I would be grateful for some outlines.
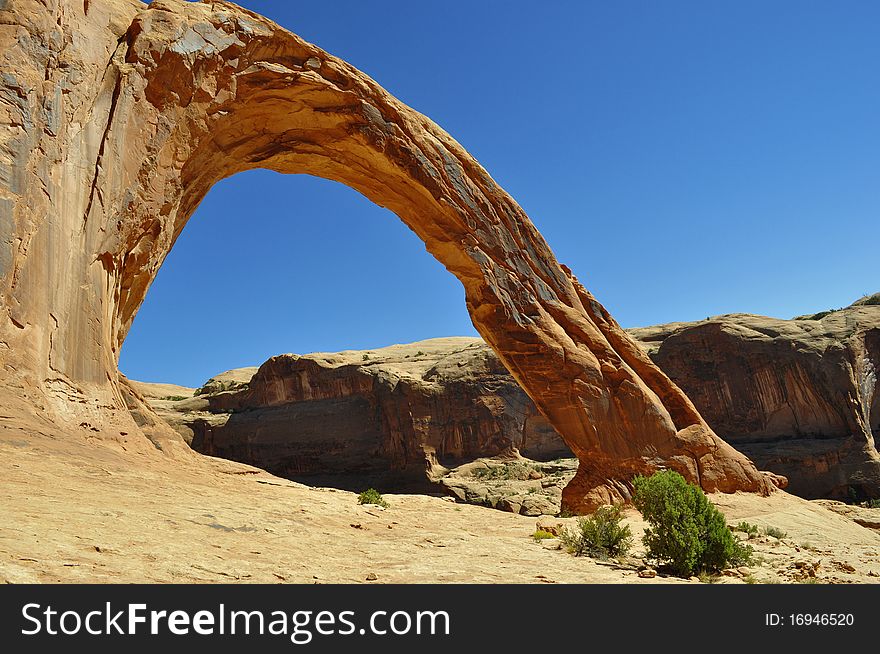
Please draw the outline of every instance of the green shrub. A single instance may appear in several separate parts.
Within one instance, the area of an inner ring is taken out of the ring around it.
[[[742,521],[733,528],[736,530],[747,534],[750,538],[758,535],[759,531],[759,527],[755,524],[751,524],[745,521]]]
[[[181,401],[188,399],[186,396],[175,395],[171,395],[163,398],[164,400],[168,401],[172,401],[176,402]]]
[[[661,471],[649,477],[635,477],[633,502],[649,524],[643,540],[647,548],[649,558],[668,565],[674,574],[687,577],[698,571],[713,571],[723,569],[735,559],[750,554],[750,548],[738,551],[737,542],[721,513],[710,502],[701,489],[689,483],[675,471]]]
[[[358,504],[364,505],[365,504],[372,504],[387,508],[389,505],[383,497],[377,490],[371,488],[364,491],[358,495]]]
[[[875,306],[880,305],[880,293],[876,293],[871,295],[867,295],[863,297],[859,300],[855,302],[853,306]]]
[[[880,499],[871,499],[866,502],[866,507],[869,508],[880,508]]]
[[[534,540],[539,542],[543,540],[549,539],[556,538],[555,534],[539,529],[534,532],[532,536]]]
[[[471,476],[477,479],[486,480],[504,480],[521,481],[530,479],[533,472],[537,471],[537,468],[533,465],[517,462],[476,468],[471,471]]]
[[[754,550],[750,545],[740,542],[734,538],[733,552],[728,563],[731,566],[735,567],[751,565],[754,561]]]
[[[782,539],[788,536],[786,532],[778,528],[772,526],[768,526],[763,529],[763,533],[768,536],[771,536],[778,539]]]
[[[621,524],[622,516],[620,506],[605,506],[600,508],[590,517],[578,517],[575,530],[564,528],[560,534],[560,539],[567,550],[576,556],[589,556],[594,558],[605,559],[626,554],[632,545],[632,535],[629,526]]]

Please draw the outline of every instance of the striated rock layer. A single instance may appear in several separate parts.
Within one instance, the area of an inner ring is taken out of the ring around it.
[[[727,315],[695,323],[680,323],[630,330],[644,344],[654,361],[687,393],[716,432],[763,467],[788,476],[791,492],[809,498],[837,498],[849,500],[880,497],[880,460],[874,439],[880,430],[880,387],[877,382],[880,368],[880,306],[862,303],[842,310],[817,314],[818,319],[783,320],[746,314]]]
[[[235,370],[213,379],[195,394],[173,395],[161,385],[134,383],[141,392],[152,395],[148,402],[200,452],[251,464],[287,478],[316,485],[328,485],[358,490],[374,486],[384,491],[423,490],[448,469],[481,457],[510,453],[515,449],[530,457],[545,460],[572,455],[562,440],[484,342],[475,338],[442,338],[372,350],[304,355],[288,354],[272,357],[258,369]],[[223,379],[239,377],[233,388]]]
[[[260,16],[230,3],[156,0],[147,6],[134,0],[18,0],[0,3],[0,344],[3,355],[0,383],[10,397],[3,404],[32,408],[66,430],[84,429],[140,447],[139,433],[146,433],[163,448],[162,426],[121,381],[116,367],[119,349],[154,276],[197,205],[217,180],[251,168],[310,174],[343,182],[396,214],[425,242],[427,249],[461,281],[475,327],[581,460],[578,475],[567,487],[564,500],[572,509],[585,510],[607,501],[626,499],[631,476],[663,466],[672,467],[707,490],[770,492],[772,479],[714,434],[685,395],[651,361],[556,258],[520,207],[459,144],[430,120],[396,100],[363,73]]]

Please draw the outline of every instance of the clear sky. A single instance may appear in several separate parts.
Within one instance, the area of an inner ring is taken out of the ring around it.
[[[740,311],[784,317],[842,306],[864,294],[880,291],[877,249],[880,237],[880,2],[797,0],[519,2],[447,0],[440,2],[243,0],[240,4],[265,15],[366,72],[403,101],[431,117],[469,150],[523,207],[557,254],[626,328]],[[122,351],[121,370],[132,378],[197,385],[223,369],[259,364],[275,353],[369,348],[439,336],[474,335],[460,285],[395,216],[342,185],[309,177],[254,171],[217,183],[193,216],[153,284]]]

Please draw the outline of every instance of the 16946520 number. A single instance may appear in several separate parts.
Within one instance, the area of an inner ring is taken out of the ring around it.
[[[854,616],[850,613],[794,613],[789,616],[791,626],[852,626],[854,622]]]
[[[846,627],[854,625],[854,614],[850,613],[806,613],[792,613],[785,615],[777,613],[769,613],[765,614],[765,625],[770,627],[789,626],[801,627],[806,626],[837,627]]]

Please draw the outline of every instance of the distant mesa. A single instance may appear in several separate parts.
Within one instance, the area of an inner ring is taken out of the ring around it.
[[[159,413],[200,452],[244,462],[297,481],[356,490],[373,486],[389,491],[451,492],[462,500],[531,515],[559,512],[562,489],[578,467],[564,461],[575,456],[483,340],[472,338],[443,338],[370,350],[272,357],[260,367],[225,372],[183,397],[168,402],[171,387],[135,384]],[[828,498],[849,501],[880,497],[880,462],[874,440],[880,428],[880,391],[876,379],[880,360],[880,306],[861,301],[818,320],[783,320],[748,314],[733,314],[693,323],[679,323],[629,330],[653,360],[690,396],[714,430],[764,468],[789,477],[789,491],[807,498]]]
[[[651,357],[691,399],[714,430],[761,467],[789,477],[789,491],[807,498],[831,498],[848,501],[880,497],[880,458],[875,445],[880,426],[880,294],[874,294],[844,308],[787,321],[748,314],[734,314],[692,323],[677,323],[629,331],[644,344]]]

